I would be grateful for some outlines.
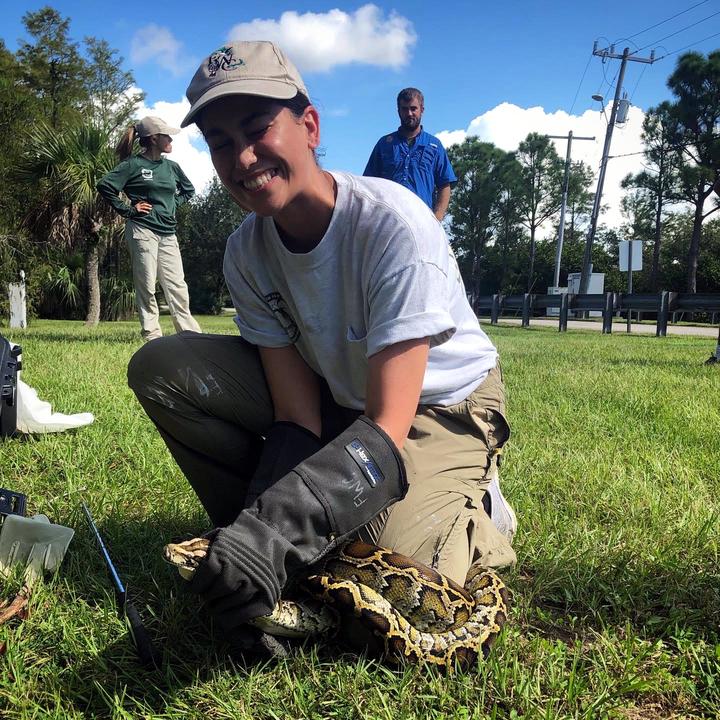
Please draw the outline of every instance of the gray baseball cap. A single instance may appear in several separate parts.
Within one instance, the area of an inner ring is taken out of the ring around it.
[[[168,125],[161,118],[154,116],[146,116],[136,123],[135,128],[138,136],[142,138],[158,134],[174,135],[181,132],[180,128],[175,128]]]
[[[268,41],[234,41],[223,46],[208,56],[199,67],[186,91],[186,95],[191,105],[190,110],[181,123],[182,128],[194,122],[199,111],[213,101],[226,96],[241,94],[253,95],[277,99],[291,99],[299,92],[308,97],[307,90],[297,69],[278,46]]]

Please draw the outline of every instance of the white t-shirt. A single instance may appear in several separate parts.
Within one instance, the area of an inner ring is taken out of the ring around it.
[[[406,340],[430,337],[429,357],[419,403],[446,406],[465,400],[496,364],[497,353],[469,306],[457,263],[443,229],[428,207],[410,191],[393,181],[332,172],[337,184],[336,203],[329,227],[319,244],[307,253],[292,253],[283,245],[273,220],[251,214],[228,239],[224,262],[224,274],[237,314],[235,321],[243,337],[257,346],[278,347],[294,344],[309,366],[326,380],[338,405],[364,411],[368,358],[388,346]]]

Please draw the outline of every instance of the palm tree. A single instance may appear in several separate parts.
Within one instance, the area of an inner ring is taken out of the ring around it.
[[[86,305],[86,325],[96,326],[100,317],[100,288],[99,275],[101,232],[104,223],[113,223],[115,219],[108,205],[101,199],[96,190],[96,184],[101,177],[115,166],[116,159],[105,131],[90,123],[72,127],[59,133],[46,124],[37,125],[28,136],[26,153],[18,171],[22,178],[38,186],[37,205],[28,213],[27,222],[35,228],[49,228],[49,238],[63,243],[69,250],[79,251],[83,254],[87,292]]]

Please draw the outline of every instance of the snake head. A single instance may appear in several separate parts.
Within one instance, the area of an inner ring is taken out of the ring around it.
[[[193,539],[177,543],[170,543],[164,546],[163,551],[163,556],[165,561],[177,568],[180,575],[184,580],[191,581],[198,566],[201,561],[207,554],[210,544],[210,539],[206,538],[193,538]]]

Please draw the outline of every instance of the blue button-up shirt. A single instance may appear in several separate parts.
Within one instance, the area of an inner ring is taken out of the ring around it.
[[[397,131],[382,138],[376,143],[363,174],[367,176],[390,179],[406,187],[415,193],[432,209],[433,205],[433,195],[435,190],[457,181],[445,149],[439,140],[423,130],[415,138],[413,145],[409,146],[407,140]]]

